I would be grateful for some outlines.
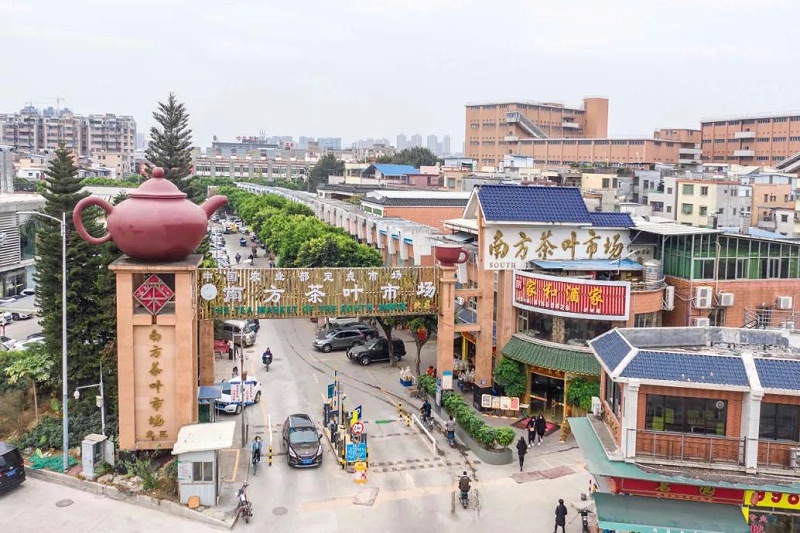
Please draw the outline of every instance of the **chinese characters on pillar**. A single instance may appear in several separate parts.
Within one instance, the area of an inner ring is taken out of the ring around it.
[[[484,233],[485,258],[484,268],[491,270],[527,269],[529,261],[556,261],[594,259],[620,260],[629,241],[628,231],[586,228],[573,229],[567,227],[527,228],[503,227],[488,228]]]
[[[548,314],[555,314],[602,320],[627,320],[629,315],[630,282],[585,280],[573,278],[565,278],[518,271],[514,271],[514,307],[536,311]]]
[[[165,385],[161,380],[161,375],[163,371],[161,359],[162,355],[162,348],[160,344],[162,336],[154,327],[151,331],[148,337],[151,343],[149,351],[150,363],[148,373],[150,381],[148,385],[151,393],[149,400],[150,413],[147,422],[149,427],[145,435],[148,440],[165,440],[169,438],[169,432],[164,428],[165,424],[162,408],[164,407],[165,399],[164,389]]]
[[[436,313],[438,308],[437,272],[436,267],[377,267],[365,268],[263,269],[214,269],[204,270],[200,278],[200,294],[214,295],[209,299],[200,299],[200,313],[202,318],[245,318],[254,316],[284,318],[326,316],[405,315]],[[204,285],[213,285],[212,290],[202,291]]]

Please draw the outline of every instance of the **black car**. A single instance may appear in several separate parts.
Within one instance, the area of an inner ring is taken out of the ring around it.
[[[0,441],[0,492],[8,490],[22,483],[26,478],[22,456],[17,448]]]
[[[361,323],[353,323],[355,324],[340,325],[332,324],[328,327],[332,330],[340,330],[344,329],[361,331],[366,339],[369,340],[378,337],[379,333],[377,329],[372,327],[367,324]]]
[[[356,362],[366,366],[374,362],[389,361],[388,344],[387,339],[383,337],[379,337],[372,340],[361,346],[355,346],[347,350],[347,356],[351,361]],[[398,339],[392,339],[393,355],[397,361],[406,355],[406,348],[404,342]]]
[[[313,467],[321,464],[323,454],[321,442],[321,437],[309,415],[305,414],[292,414],[284,421],[282,432],[282,446],[287,458],[288,466],[305,467]]]

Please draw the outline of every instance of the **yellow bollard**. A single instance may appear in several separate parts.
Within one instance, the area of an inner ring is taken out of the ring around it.
[[[273,458],[273,450],[272,445],[270,445],[268,451],[268,466],[272,466]]]
[[[365,462],[359,461],[354,464],[354,481],[359,484],[363,484],[367,482],[367,466]]]
[[[405,416],[407,427],[410,427],[411,425],[411,418],[407,413]]]

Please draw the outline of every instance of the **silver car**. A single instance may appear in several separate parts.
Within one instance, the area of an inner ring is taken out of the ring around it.
[[[313,343],[314,347],[326,353],[336,349],[348,349],[353,346],[362,345],[366,342],[366,338],[362,332],[354,329],[340,329],[322,332]]]

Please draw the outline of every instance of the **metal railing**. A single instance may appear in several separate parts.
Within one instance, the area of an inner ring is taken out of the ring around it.
[[[626,452],[626,457],[649,457],[670,462],[701,463],[708,464],[731,465],[739,467],[744,466],[747,448],[747,442],[745,438],[687,433],[669,432],[628,428],[628,448]],[[630,448],[632,431],[636,438],[635,453]]]
[[[757,460],[758,467],[773,469],[798,471],[798,456],[800,453],[800,442],[795,442],[768,440],[757,440],[758,449]]]

